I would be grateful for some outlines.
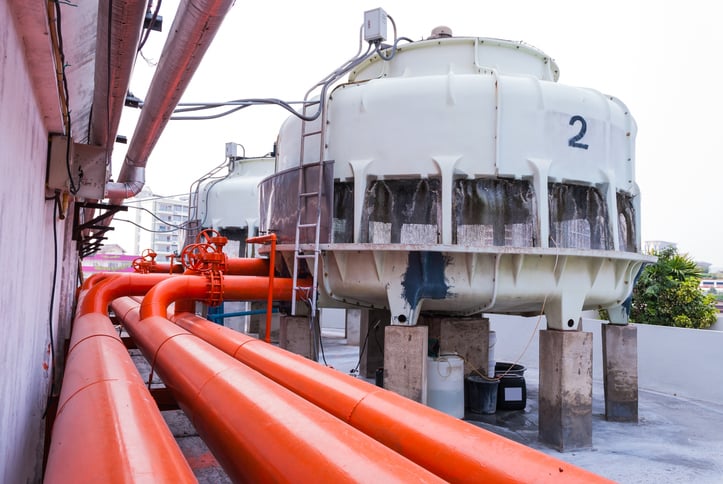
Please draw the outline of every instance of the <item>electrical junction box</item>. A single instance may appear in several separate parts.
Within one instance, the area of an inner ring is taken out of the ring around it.
[[[63,192],[70,192],[71,186],[69,174],[73,177],[73,186],[76,190],[75,195],[80,198],[100,200],[104,198],[105,183],[107,170],[106,163],[106,149],[102,147],[75,143],[70,138],[70,146],[68,146],[68,137],[61,135],[51,135],[49,145],[46,185],[48,189],[52,191],[59,190]]]
[[[381,7],[364,12],[364,39],[368,42],[384,41],[387,37],[387,14]]]

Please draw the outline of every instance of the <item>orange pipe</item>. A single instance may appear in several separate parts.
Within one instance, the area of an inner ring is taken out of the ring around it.
[[[455,482],[527,482],[586,483],[610,481],[573,465],[479,428],[393,393],[267,344],[256,339],[188,313],[182,313],[173,318],[177,324],[304,398],[448,481]]]
[[[177,299],[207,299],[209,290],[207,279],[203,277],[182,275],[173,277],[159,283],[149,290],[141,306],[141,318],[145,319],[151,316],[159,316],[167,319],[167,307]],[[222,291],[224,299],[248,301],[255,300],[262,300],[266,298],[269,286],[269,281],[267,277],[246,276],[227,276],[223,278]],[[288,278],[278,278],[273,281],[273,299],[278,300],[290,300],[292,293],[292,280]]]
[[[272,263],[267,259],[255,258],[229,258],[226,262],[226,274],[231,275],[265,276],[269,274],[270,270],[269,266],[274,267]]]
[[[49,483],[110,482],[197,482],[192,471],[179,448],[120,339],[107,316],[95,313],[83,315],[76,318],[65,370],[57,415],[54,423],[44,482]]]
[[[440,482],[439,478],[306,401],[163,318],[154,316],[139,321],[132,307],[135,301],[125,298],[113,302],[114,311],[129,316],[124,322],[125,327],[143,353],[175,397],[219,462],[234,481],[251,482]]]
[[[174,273],[178,274],[183,273],[185,269],[181,264],[159,263],[155,263],[149,269],[151,273],[164,273],[169,274]]]
[[[226,267],[225,274],[234,275],[245,275],[264,276],[268,274],[270,264],[268,259],[252,258],[230,258],[226,260]],[[150,273],[172,273],[179,274],[184,273],[185,269],[181,264],[159,263],[155,263],[150,269]]]
[[[273,294],[272,289],[275,273],[275,266],[276,244],[277,239],[276,234],[272,233],[267,235],[249,238],[247,240],[248,243],[257,243],[270,242],[271,244],[269,256],[269,267],[268,276],[269,284],[267,301],[266,314],[265,339],[267,343],[271,343],[271,330],[273,306]]]
[[[98,282],[91,284],[89,289],[81,291],[78,301],[77,315],[93,313],[107,314],[107,309],[110,302],[117,297],[135,295],[143,295],[157,284],[172,277],[182,277],[166,274],[112,273]],[[89,278],[87,282],[94,278]]]

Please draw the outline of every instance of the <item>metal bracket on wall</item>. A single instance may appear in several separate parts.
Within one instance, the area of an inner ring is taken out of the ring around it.
[[[102,221],[120,211],[127,211],[127,206],[87,202],[76,202],[74,206],[73,233],[73,240],[78,241],[78,251],[81,258],[92,255],[98,251],[102,245],[102,241],[107,239],[103,235],[109,230],[114,230],[114,228],[109,226],[103,225]],[[88,209],[101,210],[100,214],[93,218],[89,221],[81,223],[79,222],[81,210]]]

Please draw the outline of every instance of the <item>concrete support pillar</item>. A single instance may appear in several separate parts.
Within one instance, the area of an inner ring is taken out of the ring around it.
[[[421,403],[426,404],[427,374],[428,328],[424,326],[387,326],[385,330],[384,377],[384,388]]]
[[[313,339],[311,334],[309,318],[305,316],[297,316],[283,315],[280,317],[279,346],[282,348],[305,357],[316,361],[318,352],[318,349],[313,347]]]
[[[384,363],[384,327],[389,325],[391,321],[391,314],[388,310],[378,309],[360,309],[360,365],[359,369],[360,375],[366,378],[374,378],[376,370],[383,367]]]
[[[607,420],[625,422],[638,422],[638,369],[637,346],[637,328],[633,325],[625,325],[603,324],[602,329],[603,373],[605,401],[605,416]]]
[[[419,323],[429,327],[429,338],[435,338],[440,342],[439,354],[458,353],[465,361],[464,374],[471,374],[475,369],[484,375],[488,375],[489,357],[489,320],[485,318],[447,318],[420,316]]]
[[[556,448],[561,452],[588,448],[592,447],[592,360],[593,354],[592,333],[579,331],[541,330],[539,345],[539,437],[541,441]]]
[[[462,318],[456,319],[446,318],[441,321],[440,332],[440,353],[458,353],[464,360],[464,375],[470,374],[475,370],[487,376],[489,357],[489,320],[477,318]]]
[[[360,337],[362,314],[366,310],[358,309],[346,309],[345,324],[345,329],[347,345],[359,346],[361,339]]]

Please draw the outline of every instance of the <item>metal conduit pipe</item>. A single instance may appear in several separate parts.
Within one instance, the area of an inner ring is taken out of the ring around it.
[[[444,482],[423,468],[385,447],[310,403],[163,318],[154,316],[140,321],[132,308],[136,303],[127,297],[113,303],[114,310],[125,316],[124,326],[169,389],[228,475],[238,482]]]
[[[606,479],[568,463],[474,426],[398,395],[263,342],[189,313],[177,314],[173,318],[175,323],[354,427],[450,482],[511,482],[520,483],[539,482],[576,483],[611,482]]]
[[[166,424],[108,317],[102,314],[92,313],[76,317],[67,359],[57,414],[54,422],[44,482],[49,483],[145,482],[150,483],[192,483],[196,481],[192,471]]]
[[[118,203],[139,193],[145,182],[145,167],[150,154],[219,28],[225,16],[233,4],[235,0],[182,0],[179,6],[161,55],[159,63],[150,85],[138,122],[135,129],[117,182],[107,182],[105,188],[106,196],[114,203]]]
[[[174,276],[154,286],[146,295],[141,306],[141,317],[145,319],[151,316],[159,316],[167,319],[167,308],[173,302],[179,299],[206,299],[209,295],[209,283],[205,277],[181,275],[183,276]],[[245,276],[224,276],[221,288],[223,299],[247,301],[267,299],[269,286],[269,277]],[[291,278],[275,278],[273,282],[273,299],[287,301],[291,299],[293,282]]]

